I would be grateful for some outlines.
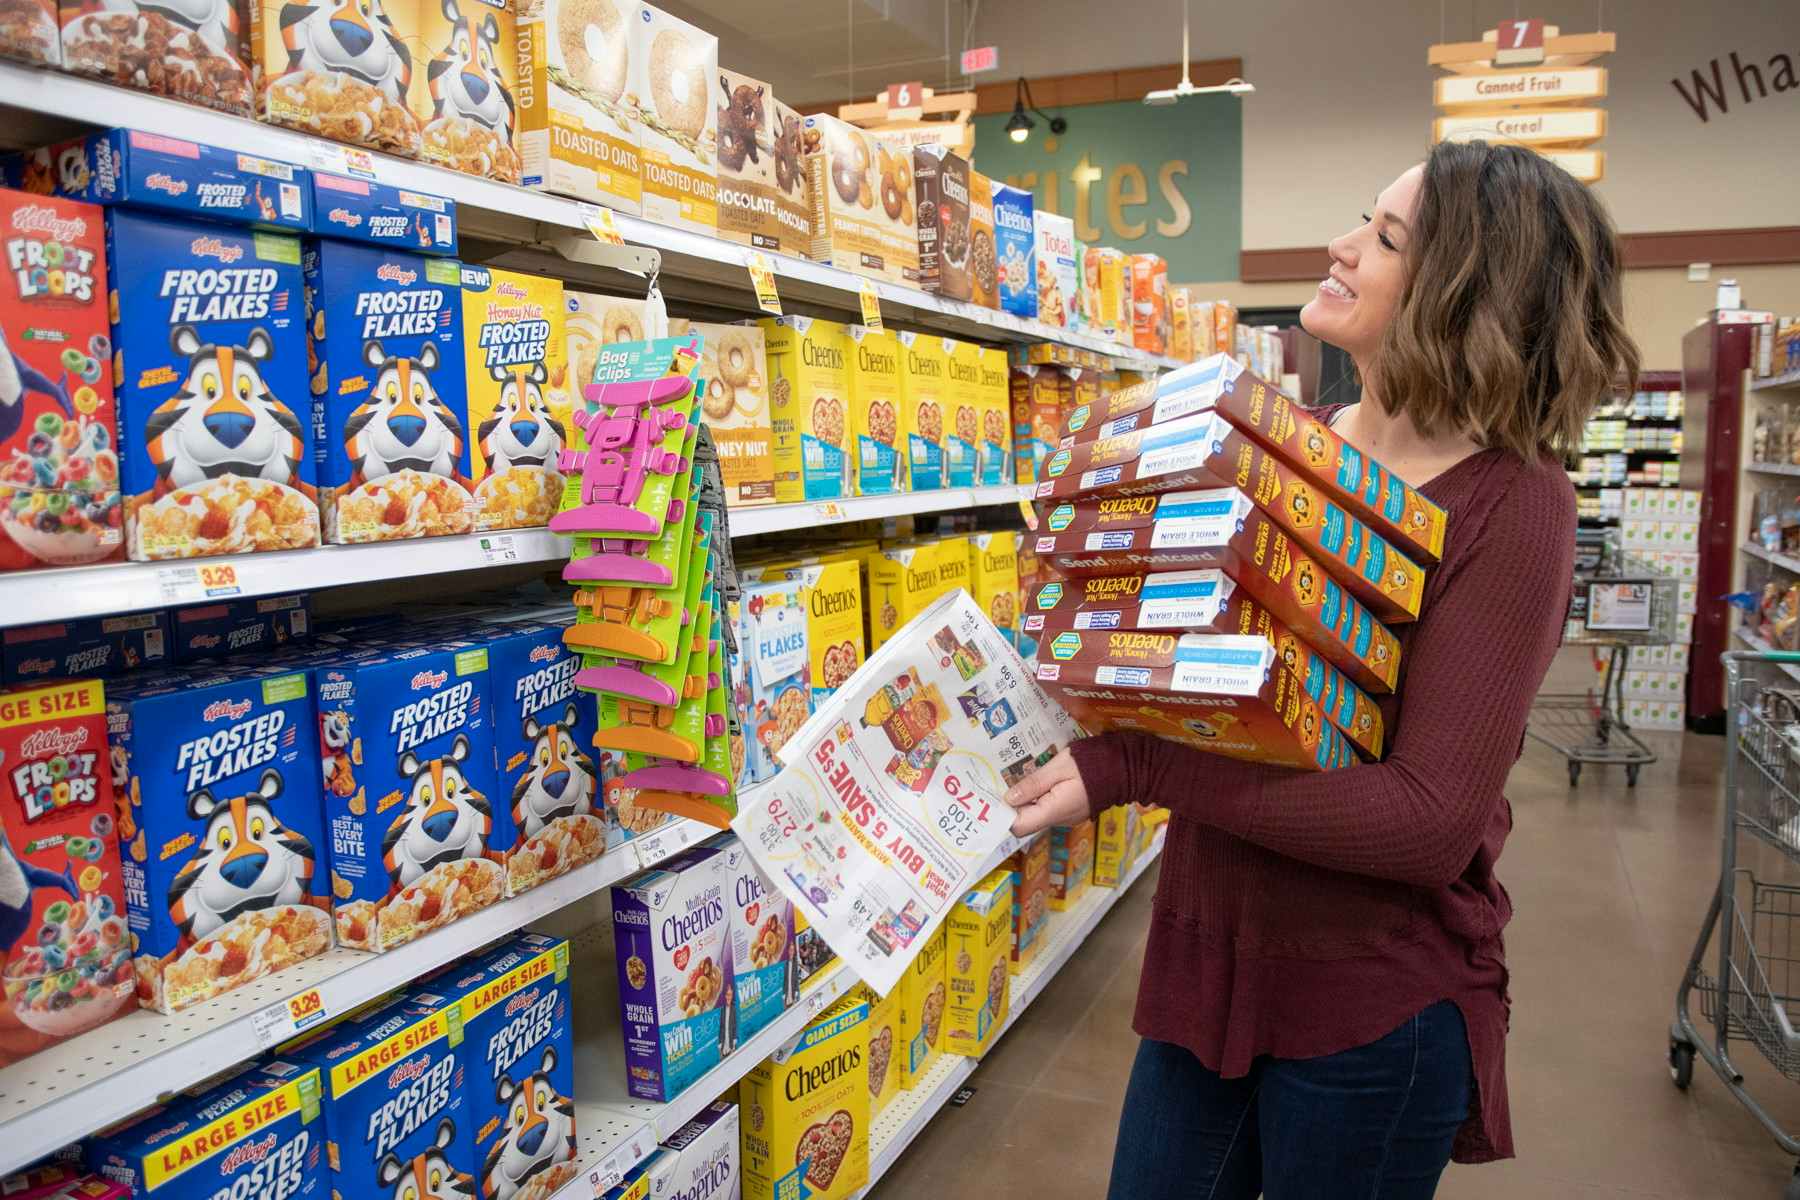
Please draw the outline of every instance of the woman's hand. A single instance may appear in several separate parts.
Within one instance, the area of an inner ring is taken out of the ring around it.
[[[1088,792],[1074,758],[1068,749],[1063,749],[1048,763],[1029,774],[1008,790],[1002,799],[1016,811],[1010,832],[1015,836],[1029,836],[1054,825],[1074,825],[1086,820],[1090,814]]]

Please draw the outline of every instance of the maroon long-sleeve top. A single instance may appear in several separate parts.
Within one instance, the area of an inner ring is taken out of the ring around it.
[[[1560,641],[1571,584],[1576,502],[1566,474],[1550,459],[1529,465],[1503,451],[1487,449],[1456,464],[1420,489],[1450,515],[1444,559],[1429,572],[1420,620],[1395,629],[1403,645],[1399,690],[1379,701],[1392,747],[1384,761],[1326,773],[1294,772],[1210,755],[1144,734],[1118,732],[1077,742],[1073,752],[1095,809],[1132,800],[1166,806],[1172,813],[1133,1025],[1139,1035],[1184,1046],[1227,1078],[1245,1075],[1256,1057],[1309,1058],[1368,1044],[1437,1000],[1456,1002],[1467,1025],[1477,1095],[1454,1148],[1456,1162],[1485,1162],[1513,1154],[1504,1060],[1509,1003],[1502,937],[1512,906],[1493,870],[1513,821],[1501,788],[1521,750],[1528,709]]]

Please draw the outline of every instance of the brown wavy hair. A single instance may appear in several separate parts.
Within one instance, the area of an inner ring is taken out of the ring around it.
[[[1616,389],[1634,390],[1640,353],[1623,326],[1619,246],[1610,218],[1594,193],[1566,172],[1528,149],[1473,141],[1437,144],[1426,161],[1410,234],[1408,284],[1369,371],[1374,394],[1390,414],[1406,413],[1424,437],[1464,431],[1482,446],[1506,449],[1529,461],[1577,447],[1592,408]]]

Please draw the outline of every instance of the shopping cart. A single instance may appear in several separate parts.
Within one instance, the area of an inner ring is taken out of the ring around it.
[[[1577,560],[1574,592],[1564,644],[1592,646],[1600,687],[1580,694],[1542,694],[1533,701],[1526,735],[1566,756],[1571,787],[1578,783],[1584,763],[1624,765],[1628,786],[1635,787],[1641,767],[1657,760],[1654,752],[1632,733],[1626,718],[1623,690],[1624,665],[1631,645],[1673,643],[1678,603],[1676,580],[1659,572],[1654,566],[1622,551],[1610,541]]]
[[[1720,877],[1678,990],[1668,1049],[1669,1070],[1678,1089],[1691,1085],[1696,1055],[1705,1061],[1788,1153],[1800,1155],[1800,1134],[1790,1133],[1755,1099],[1729,1054],[1731,1038],[1751,1042],[1782,1077],[1800,1082],[1800,1034],[1790,1018],[1788,1005],[1800,1003],[1800,652],[1725,653],[1728,732]],[[1703,1022],[1710,1024],[1709,1036],[1690,1018],[1688,997],[1698,991]],[[1799,1165],[1783,1193],[1785,1200],[1800,1200]],[[1740,865],[1739,835],[1751,839],[1743,856],[1751,865]],[[1708,950],[1716,935],[1714,974],[1707,971]]]

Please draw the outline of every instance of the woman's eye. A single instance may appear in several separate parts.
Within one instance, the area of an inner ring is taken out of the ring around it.
[[[1378,240],[1383,247],[1390,251],[1396,251],[1397,247],[1392,243],[1384,233],[1378,233]]]

